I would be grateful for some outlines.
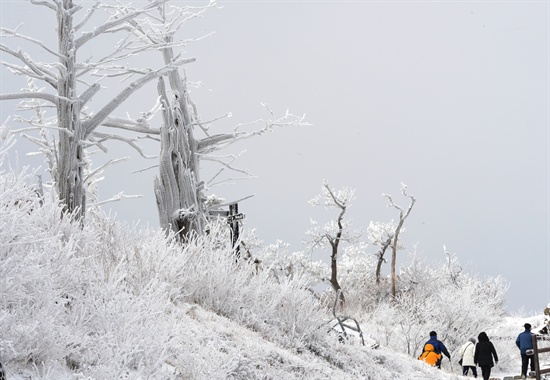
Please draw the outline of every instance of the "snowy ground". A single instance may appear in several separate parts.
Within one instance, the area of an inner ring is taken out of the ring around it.
[[[520,375],[521,369],[521,358],[517,347],[515,341],[518,334],[524,331],[523,325],[529,322],[532,326],[532,332],[537,333],[544,325],[544,317],[542,313],[539,315],[525,318],[521,317],[509,317],[504,319],[501,324],[488,331],[487,331],[496,349],[499,356],[499,362],[494,368],[492,372],[492,377],[499,378],[503,378],[507,376],[516,376]],[[540,357],[540,363],[542,368],[546,368],[550,367],[550,355],[543,353]],[[546,347],[550,345],[549,341],[541,341],[538,347]]]
[[[182,358],[178,360],[164,363],[166,374],[172,374],[170,378],[179,379],[186,372],[185,365],[202,363],[203,368],[195,368],[195,372],[204,374],[194,379],[256,379],[258,373],[263,373],[266,379],[340,379],[344,380],[361,379],[370,379],[374,380],[393,379],[421,380],[430,379],[461,379],[459,366],[456,362],[457,358],[453,358],[452,364],[445,358],[441,370],[433,369],[418,361],[405,355],[395,353],[382,347],[375,350],[358,346],[341,346],[349,355],[347,359],[361,361],[366,365],[373,365],[370,359],[374,358],[379,367],[379,376],[373,375],[373,371],[363,377],[348,368],[329,363],[321,357],[308,352],[297,353],[280,347],[272,342],[267,341],[258,334],[226,318],[208,311],[197,305],[185,305],[185,312],[182,316],[182,323],[185,327],[184,333],[188,338],[188,350],[194,355],[204,355],[198,361],[196,356],[193,361]],[[530,322],[535,326],[543,319],[538,317],[530,318],[507,318],[502,324],[490,332],[500,358],[499,364],[493,369],[492,378],[502,378],[519,374],[520,360],[514,343],[516,332],[521,332],[521,323]],[[31,368],[16,375],[8,366],[7,371],[8,379],[15,380],[40,379],[54,379],[65,380],[78,378],[72,373],[60,371],[40,374],[38,368]]]

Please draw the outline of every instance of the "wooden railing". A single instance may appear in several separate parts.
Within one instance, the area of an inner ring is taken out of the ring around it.
[[[533,334],[532,337],[533,350],[527,350],[526,355],[533,355],[533,358],[535,366],[535,371],[528,374],[531,376],[535,376],[536,380],[541,380],[541,375],[545,374],[550,373],[550,368],[544,369],[540,369],[540,364],[539,355],[543,353],[550,353],[550,347],[538,348],[538,340],[549,340],[548,338]]]

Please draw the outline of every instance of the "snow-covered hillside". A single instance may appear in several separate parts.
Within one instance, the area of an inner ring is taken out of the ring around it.
[[[25,183],[33,176],[2,171],[0,178],[0,359],[10,379],[371,379],[459,379],[458,357],[444,362],[442,370],[434,369],[415,359],[419,344],[415,343],[409,354],[403,344],[403,327],[417,330],[415,342],[424,341],[430,328],[450,310],[439,310],[429,325],[395,325],[395,315],[407,313],[409,309],[391,310],[391,304],[379,303],[376,309],[360,314],[361,307],[350,308],[356,315],[366,336],[381,343],[378,350],[352,342],[340,342],[337,335],[329,332],[328,322],[333,319],[331,305],[314,296],[309,289],[310,278],[306,272],[295,272],[288,276],[276,276],[273,266],[257,266],[245,261],[237,262],[225,243],[228,239],[224,228],[213,226],[209,236],[195,241],[183,248],[161,231],[133,228],[96,212],[89,212],[84,228],[63,216],[53,194],[40,195]],[[474,327],[489,331],[502,358],[494,373],[506,374],[519,368],[518,354],[513,341],[525,320],[496,318],[500,324]],[[489,321],[481,305],[454,317],[456,325],[468,332],[473,321]],[[450,351],[456,352],[461,335],[438,325]],[[536,326],[537,317],[528,320]]]

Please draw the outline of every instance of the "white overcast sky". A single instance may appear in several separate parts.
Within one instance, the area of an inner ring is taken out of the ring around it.
[[[444,262],[443,245],[458,256],[465,269],[481,276],[503,276],[512,283],[507,298],[509,310],[541,311],[550,301],[549,224],[549,1],[219,1],[223,8],[210,11],[187,28],[188,38],[215,31],[211,37],[188,46],[186,54],[198,60],[186,68],[190,81],[201,81],[212,91],[193,89],[192,96],[204,121],[231,111],[233,117],[214,123],[212,129],[226,133],[236,124],[267,116],[259,102],[267,103],[276,114],[283,114],[287,108],[294,114],[305,114],[310,127],[282,129],[238,145],[231,152],[246,150],[237,165],[252,172],[256,178],[209,191],[229,200],[255,194],[238,206],[245,215],[244,228],[255,228],[266,245],[279,239],[291,244],[290,250],[301,250],[310,215],[323,222],[322,216],[306,202],[320,192],[324,178],[333,188],[355,187],[357,199],[348,214],[356,227],[367,227],[370,221],[386,222],[398,216],[381,195],[388,192],[403,208],[409,204],[400,194],[401,181],[417,199],[401,239],[411,251],[416,244],[417,252],[431,261]],[[105,197],[123,191],[128,194],[144,194],[144,198],[111,204],[119,219],[157,226],[158,222],[152,186],[153,170],[129,176],[123,173],[154,164],[137,160],[108,169],[100,193]],[[22,30],[39,38],[45,29],[55,39],[54,17],[25,2],[1,0],[1,26],[12,27],[23,22]],[[2,93],[15,91],[22,86],[2,70]],[[135,113],[150,107],[134,100],[119,111]],[[13,103],[1,103],[1,122],[13,113]],[[136,156],[121,145],[115,145],[112,154]],[[19,145],[19,161],[26,162],[23,154],[28,146]],[[406,260],[407,253],[402,250],[399,260]],[[2,38],[2,43],[13,45],[13,41]]]

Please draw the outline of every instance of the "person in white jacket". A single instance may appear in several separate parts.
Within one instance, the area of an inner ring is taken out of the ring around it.
[[[463,376],[467,376],[470,368],[475,379],[477,377],[477,369],[474,360],[476,338],[471,338],[459,349],[459,356],[461,357]]]

